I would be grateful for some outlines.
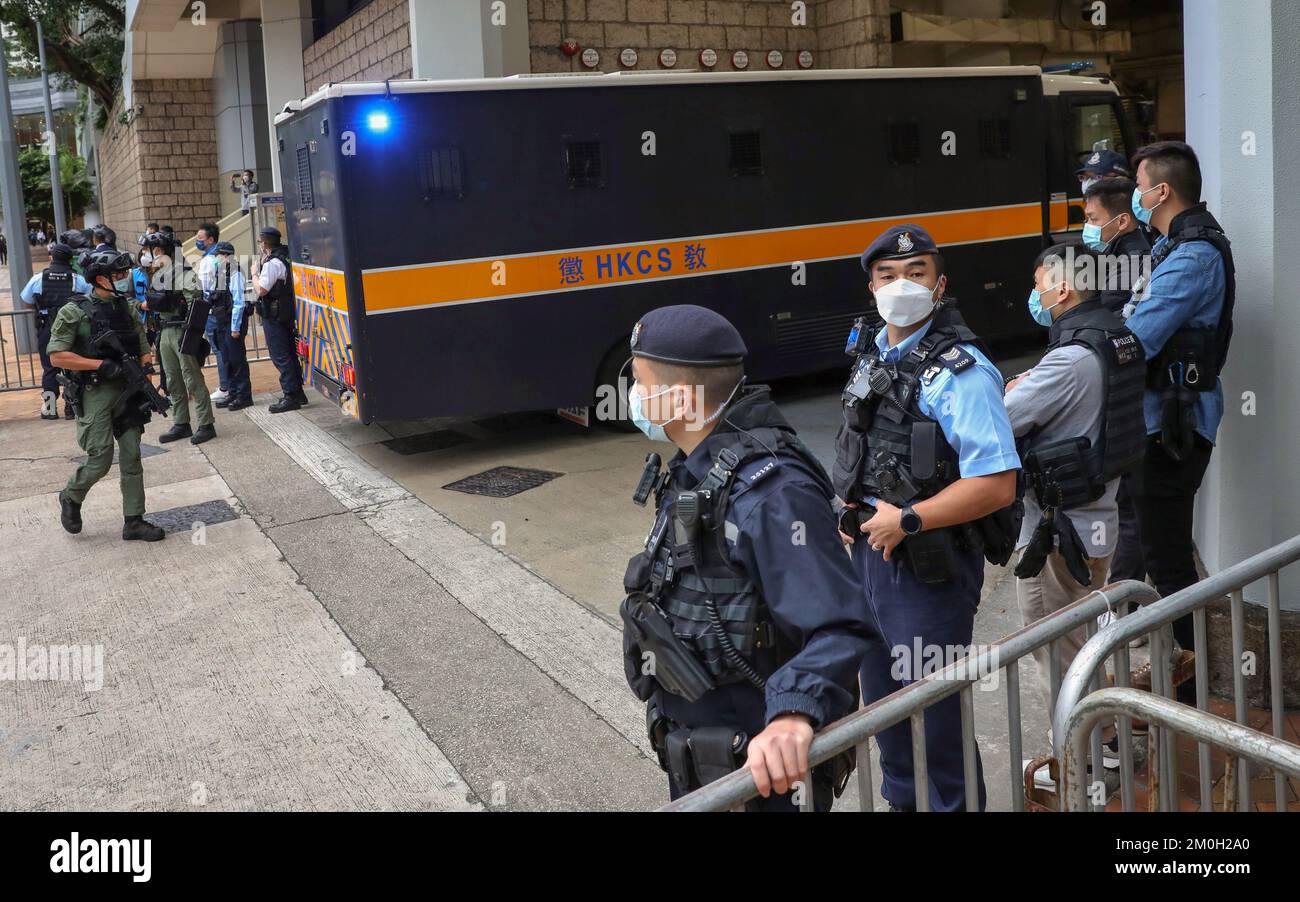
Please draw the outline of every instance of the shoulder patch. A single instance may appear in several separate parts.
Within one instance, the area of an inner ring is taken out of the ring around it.
[[[934,358],[934,362],[926,368],[921,377],[922,383],[929,384],[936,377],[941,369],[949,369],[953,374],[957,374],[977,363],[975,356],[958,345],[954,345]]]
[[[780,460],[769,458],[759,464],[756,469],[750,470],[748,468],[739,475],[741,480],[748,486],[754,486],[774,473],[780,468]]]

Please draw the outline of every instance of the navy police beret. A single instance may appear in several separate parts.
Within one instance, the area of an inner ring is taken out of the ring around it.
[[[631,354],[635,356],[672,364],[691,366],[723,366],[741,363],[747,351],[741,335],[727,319],[714,311],[696,305],[674,305],[650,311],[634,327],[631,338]]]
[[[939,249],[927,231],[916,225],[904,223],[890,228],[877,237],[861,256],[861,264],[864,272],[870,273],[872,263],[882,259],[902,259],[925,254],[939,254]]]
[[[1132,178],[1132,169],[1126,157],[1116,151],[1108,150],[1101,150],[1093,153],[1086,159],[1083,167],[1076,171],[1076,176],[1087,174],[1103,176],[1113,172],[1128,177]]]

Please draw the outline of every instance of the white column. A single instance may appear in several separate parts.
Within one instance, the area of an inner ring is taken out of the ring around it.
[[[528,17],[527,0],[416,0],[408,0],[409,23],[411,43],[412,75],[416,78],[447,79],[493,77],[529,72]]]
[[[1300,138],[1300,68],[1293,49],[1300,38],[1300,5],[1288,0],[1248,0],[1230,5],[1211,0],[1187,0],[1184,6],[1187,140],[1199,157],[1204,178],[1203,197],[1232,242],[1237,274],[1233,340],[1223,379],[1225,412],[1215,452],[1198,497],[1196,541],[1207,568],[1213,573],[1300,532],[1300,483],[1294,475],[1300,451],[1300,257],[1295,248],[1294,224],[1300,214],[1300,156],[1293,152]],[[1283,600],[1300,610],[1300,571],[1283,572]],[[1263,601],[1265,588],[1259,583],[1247,596]]]
[[[274,191],[283,190],[274,120],[287,102],[301,99],[306,92],[303,64],[303,49],[311,43],[311,23],[310,0],[261,0],[262,34],[267,108]]]

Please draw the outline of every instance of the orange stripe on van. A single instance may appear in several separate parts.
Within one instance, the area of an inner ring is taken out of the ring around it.
[[[699,276],[860,254],[880,233],[895,225],[911,222],[926,229],[939,245],[998,240],[1042,233],[1040,202],[1012,206],[884,218],[880,219],[628,244],[605,248],[585,248],[512,256],[495,260],[455,261],[400,269],[362,272],[362,281],[366,312],[377,313],[578,289]]]

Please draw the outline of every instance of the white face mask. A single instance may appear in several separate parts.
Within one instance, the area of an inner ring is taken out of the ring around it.
[[[935,306],[934,291],[921,284],[905,279],[896,279],[873,292],[881,316],[886,322],[897,327],[905,327],[920,322],[930,315]]]

